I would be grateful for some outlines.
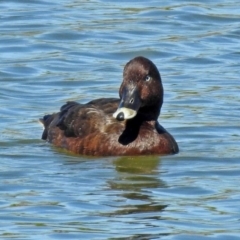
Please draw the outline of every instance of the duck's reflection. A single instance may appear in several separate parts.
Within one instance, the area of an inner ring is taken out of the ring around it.
[[[154,189],[165,188],[166,186],[165,184],[159,177],[160,158],[157,156],[144,156],[140,157],[121,157],[114,161],[115,167],[118,173],[115,178],[109,181],[109,186],[111,190],[117,190],[118,197],[122,200],[117,203],[118,210],[110,214],[115,215],[129,214],[158,212],[161,211],[167,207],[167,205],[163,204],[156,197],[153,197],[153,193]],[[158,214],[151,214],[151,218],[158,218],[161,216]]]
[[[118,172],[134,173],[147,174],[153,174],[157,172],[158,172],[158,168],[160,164],[160,157],[158,156],[137,156],[133,157],[121,157],[115,160],[114,163]]]
[[[99,215],[110,216],[116,216],[130,214],[147,214],[147,219],[161,219],[161,213],[167,206],[166,202],[158,195],[161,188],[166,188],[167,186],[165,182],[161,180],[161,160],[159,156],[142,156],[136,157],[122,157],[115,159],[102,159],[106,165],[105,161],[114,165],[115,173],[113,178],[107,178],[106,183],[108,190],[104,189],[105,195],[109,197],[109,202],[108,200],[103,204],[112,207],[110,212],[103,212]],[[68,164],[75,164],[83,161],[76,157],[67,160]],[[100,158],[90,158],[87,160],[100,162]],[[79,171],[83,168],[79,165]],[[77,169],[75,165],[73,169]],[[86,161],[85,157],[84,162]]]

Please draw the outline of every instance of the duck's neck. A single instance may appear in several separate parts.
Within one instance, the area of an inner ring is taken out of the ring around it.
[[[160,113],[160,108],[159,106],[155,107],[157,106],[150,107],[152,106],[148,106],[140,108],[136,117],[140,118],[144,121],[157,121],[158,118]]]
[[[120,136],[118,142],[124,145],[126,145],[134,141],[137,137],[139,133],[141,126],[146,122],[150,123],[151,125],[156,126],[158,117],[160,112],[160,108],[159,108],[143,107],[145,108],[141,108],[137,115],[133,118],[126,121],[126,125],[124,130]]]

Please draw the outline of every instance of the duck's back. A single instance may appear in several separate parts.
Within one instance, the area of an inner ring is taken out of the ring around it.
[[[105,98],[92,101],[86,104],[81,104],[74,102],[69,102],[60,108],[60,112],[50,115],[46,115],[41,121],[44,125],[45,129],[43,133],[42,138],[54,144],[55,146],[63,148],[75,153],[86,155],[104,156],[119,155],[133,155],[156,154],[169,154],[178,152],[178,148],[176,143],[172,136],[160,125],[156,121],[155,123],[145,122],[136,118],[128,120],[119,121],[112,117],[113,114],[119,103],[119,99],[110,98]]]

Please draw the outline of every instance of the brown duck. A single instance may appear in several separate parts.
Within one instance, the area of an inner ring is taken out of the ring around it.
[[[123,81],[119,90],[120,99],[114,98],[103,98],[94,100],[84,104],[80,104],[76,102],[68,102],[60,108],[60,112],[45,116],[40,120],[45,128],[42,135],[42,139],[46,140],[58,147],[63,148],[75,153],[83,155],[104,156],[136,155],[165,154],[174,154],[178,152],[178,146],[172,135],[161,126],[157,120],[159,116],[163,101],[163,88],[160,75],[156,66],[148,59],[140,56],[135,58],[128,62],[124,68],[123,77]]]

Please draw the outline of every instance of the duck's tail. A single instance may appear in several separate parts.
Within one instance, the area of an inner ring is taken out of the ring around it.
[[[48,132],[49,126],[54,118],[55,116],[55,114],[48,114],[50,115],[45,115],[44,117],[39,119],[40,123],[42,123],[44,127],[44,130],[42,134],[42,138],[43,140],[47,140],[48,136]]]
[[[72,101],[70,101],[61,107],[60,112],[52,114],[45,115],[44,117],[39,119],[40,123],[43,124],[44,128],[43,134],[42,135],[42,139],[45,140],[49,140],[49,130],[54,127],[56,127],[67,132],[64,133],[67,133],[69,136],[65,122],[64,123],[66,115],[71,107],[75,106],[76,105],[81,105],[77,103]]]

